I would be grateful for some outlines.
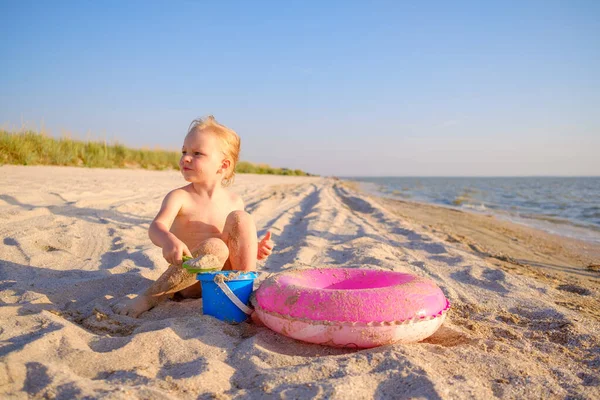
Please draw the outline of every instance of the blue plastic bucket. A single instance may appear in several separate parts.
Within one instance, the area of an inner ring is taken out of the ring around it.
[[[214,272],[196,274],[198,279],[202,284],[203,314],[213,316],[223,321],[237,323],[245,321],[250,316],[237,306],[217,284],[214,280],[216,275],[223,275],[227,276],[234,273],[239,273],[239,271],[218,271]],[[253,284],[257,276],[257,272],[247,272],[241,274],[233,280],[223,282],[243,304],[248,305],[251,294],[253,290]]]

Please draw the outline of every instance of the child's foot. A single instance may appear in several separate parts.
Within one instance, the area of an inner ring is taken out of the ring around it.
[[[113,309],[117,314],[130,316],[131,317],[136,318],[142,313],[154,307],[154,302],[152,298],[148,296],[142,294],[132,299],[128,299],[113,306]]]

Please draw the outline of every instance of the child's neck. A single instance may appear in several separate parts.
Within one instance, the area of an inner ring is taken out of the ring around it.
[[[212,199],[216,195],[220,194],[223,189],[219,181],[212,183],[191,183],[192,188],[198,195]]]

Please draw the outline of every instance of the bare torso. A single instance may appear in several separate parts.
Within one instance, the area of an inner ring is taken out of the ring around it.
[[[210,198],[202,197],[195,193],[189,186],[177,189],[184,192],[182,205],[178,214],[171,225],[170,232],[186,244],[191,251],[195,251],[201,242],[210,238],[222,238],[223,231],[227,217],[232,212],[238,210],[243,210],[243,203],[238,196],[223,189],[220,194]]]

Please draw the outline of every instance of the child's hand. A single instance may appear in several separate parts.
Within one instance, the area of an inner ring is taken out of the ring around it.
[[[182,257],[183,255],[191,257],[192,255],[188,248],[182,241],[178,240],[174,240],[163,247],[163,256],[168,263],[174,265],[181,265],[183,261]]]
[[[274,243],[271,239],[271,234],[269,230],[264,237],[259,243],[258,246],[258,250],[257,259],[260,260],[266,259],[272,252],[273,246],[274,248]]]

